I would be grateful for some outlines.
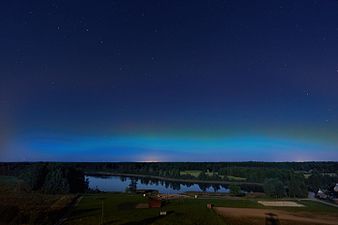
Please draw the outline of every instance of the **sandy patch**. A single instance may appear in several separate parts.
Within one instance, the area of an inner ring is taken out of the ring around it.
[[[258,201],[258,203],[263,205],[266,206],[283,207],[306,207],[303,205],[295,202],[289,201]]]
[[[300,223],[319,224],[338,225],[338,217],[330,216],[313,215],[310,219],[307,215],[303,215],[300,213],[291,213],[279,210],[260,209],[246,208],[232,208],[218,207],[214,207],[215,212],[225,217],[232,217],[243,218],[247,217],[265,219],[269,217],[269,215],[273,215],[278,220],[282,220],[295,221],[295,225],[298,221]]]

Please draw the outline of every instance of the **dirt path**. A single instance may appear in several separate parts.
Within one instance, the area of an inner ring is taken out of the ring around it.
[[[285,211],[279,210],[262,209],[240,208],[232,208],[218,207],[214,207],[214,209],[216,213],[225,217],[249,217],[260,218],[262,219],[267,218],[267,214],[273,214],[277,216],[279,220],[285,220],[305,223],[316,224],[338,225],[338,217],[332,216],[311,215],[311,216],[299,213],[290,213]]]
[[[80,196],[78,197],[67,207],[66,212],[59,220],[55,225],[61,225],[66,221],[70,214],[71,210],[72,209],[76,207],[80,202],[82,200],[83,196]]]

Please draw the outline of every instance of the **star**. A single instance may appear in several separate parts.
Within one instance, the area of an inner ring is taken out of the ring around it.
[[[311,94],[309,90],[304,90],[304,94],[307,96],[310,96]]]

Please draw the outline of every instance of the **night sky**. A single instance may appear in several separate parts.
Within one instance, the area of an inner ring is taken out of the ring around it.
[[[72,0],[1,0],[0,5],[0,161],[222,161],[281,161],[338,160],[338,0],[229,0],[197,1],[161,0],[102,0],[98,1]]]

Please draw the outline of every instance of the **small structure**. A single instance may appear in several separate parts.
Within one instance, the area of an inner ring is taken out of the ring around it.
[[[164,216],[168,214],[167,213],[166,211],[160,211],[160,216]]]
[[[320,188],[317,193],[317,197],[321,199],[327,199],[327,196]]]
[[[148,203],[149,204],[149,208],[161,208],[162,204],[161,200],[157,199],[150,199]]]
[[[337,182],[334,188],[334,191],[338,193],[338,184]]]
[[[208,209],[212,209],[214,206],[213,204],[209,203],[208,202],[207,207]]]

